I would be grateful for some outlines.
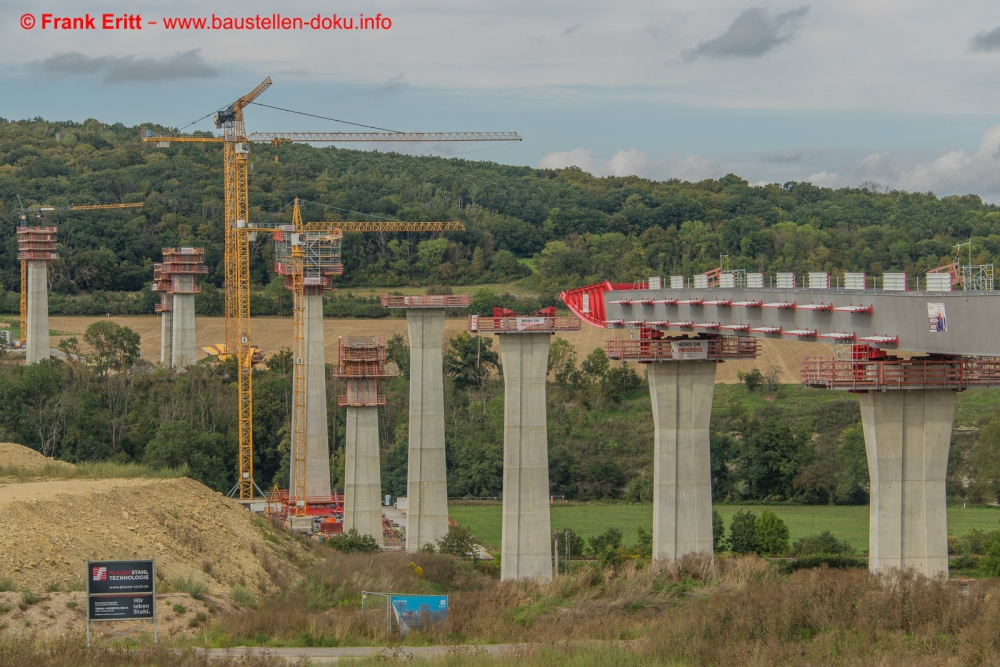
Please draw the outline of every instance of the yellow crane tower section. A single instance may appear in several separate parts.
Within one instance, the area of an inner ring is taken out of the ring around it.
[[[273,146],[291,142],[319,142],[470,141],[520,141],[521,137],[515,132],[465,132],[409,133],[402,132],[318,133],[312,132],[290,133],[246,133],[242,111],[272,84],[269,76],[253,90],[216,114],[215,125],[223,130],[223,137],[175,136],[147,136],[142,140],[163,148],[174,142],[207,143],[224,143],[225,237],[224,271],[225,281],[226,352],[232,354],[235,349],[238,360],[238,380],[239,496],[241,500],[252,500],[254,487],[252,453],[252,385],[253,351],[250,345],[250,316],[249,242],[257,230],[248,225],[248,148],[250,142],[269,141]],[[435,231],[427,228],[412,229],[394,228],[377,229],[368,227],[344,231]],[[413,223],[426,226],[433,223]],[[368,226],[373,223],[355,223]],[[447,226],[438,231],[448,231]]]

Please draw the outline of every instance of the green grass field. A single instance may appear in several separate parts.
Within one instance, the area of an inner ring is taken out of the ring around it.
[[[741,509],[748,509],[758,513],[765,508],[774,511],[788,525],[791,542],[826,530],[860,550],[868,549],[868,506],[741,505],[717,504],[716,508],[722,516],[728,529],[732,516]],[[551,524],[553,530],[572,529],[587,539],[601,533],[613,526],[623,531],[628,544],[636,543],[636,527],[652,528],[652,504],[557,504],[551,506]],[[449,508],[451,518],[470,529],[484,544],[498,550],[501,542],[501,504],[460,504],[452,503]],[[1000,529],[1000,508],[972,508],[948,507],[948,532],[960,536],[972,527],[986,532]]]

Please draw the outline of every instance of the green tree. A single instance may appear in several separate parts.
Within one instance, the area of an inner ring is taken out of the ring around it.
[[[498,368],[499,356],[492,348],[492,339],[480,336],[474,336],[466,332],[461,332],[449,340],[448,347],[444,359],[444,373],[453,378],[456,389],[465,390],[476,388],[481,390],[492,373]]]
[[[641,386],[641,381],[635,371],[623,361],[620,365],[616,365],[606,371],[600,381],[601,394],[615,403],[619,403],[631,393]]]
[[[748,392],[752,392],[764,382],[764,375],[755,367],[746,372],[738,371],[738,378],[745,386]]]
[[[146,464],[156,467],[178,469],[186,467],[190,477],[218,491],[227,491],[229,482],[227,471],[232,467],[222,445],[222,437],[217,434],[198,432],[186,421],[172,420],[161,424],[146,447],[143,459]]]
[[[581,364],[581,369],[586,377],[592,382],[599,384],[607,372],[610,366],[610,362],[602,348],[595,348],[590,355],[587,356]]]
[[[789,547],[788,541],[789,531],[785,523],[772,510],[764,510],[755,520],[755,531],[757,548],[765,555],[781,555],[787,552]]]
[[[388,361],[395,363],[398,367],[402,376],[409,381],[410,371],[410,348],[406,336],[399,332],[394,332],[387,341],[387,357]]]
[[[747,554],[756,552],[758,549],[756,529],[756,515],[748,510],[741,510],[732,517],[730,528],[729,546],[734,553]]]
[[[343,553],[366,552],[374,553],[381,550],[373,536],[367,534],[363,535],[359,534],[356,528],[351,528],[345,533],[331,537],[325,543],[334,549]]]
[[[588,545],[591,553],[600,557],[607,549],[617,550],[622,546],[623,534],[619,529],[612,527],[607,529],[604,533],[588,539]]]
[[[723,519],[718,510],[713,508],[712,518],[713,532],[713,551],[720,551],[725,538],[725,528]]]
[[[437,552],[444,554],[449,554],[457,556],[466,560],[474,560],[478,559],[480,544],[468,528],[460,525],[454,525],[449,527],[448,533],[437,541]]]
[[[840,541],[827,529],[816,535],[802,538],[794,543],[792,547],[792,553],[796,556],[804,556],[822,554],[852,555],[854,551],[850,544],[845,541]]]
[[[867,504],[869,500],[869,471],[863,430],[860,424],[843,431],[841,435],[841,443],[837,451],[837,461],[839,466],[837,495],[839,502],[858,505]]]
[[[93,354],[88,357],[100,375],[104,375],[109,371],[119,371],[131,368],[140,355],[140,335],[128,327],[118,324],[112,320],[94,322],[86,328],[83,339],[93,350]]]

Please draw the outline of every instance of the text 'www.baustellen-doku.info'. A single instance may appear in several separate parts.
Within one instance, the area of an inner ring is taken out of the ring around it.
[[[148,29],[188,30],[251,31],[284,30],[313,30],[320,31],[343,30],[388,30],[392,28],[392,19],[381,14],[348,16],[334,14],[303,17],[278,14],[245,16],[219,16],[212,14],[206,17],[144,17],[140,14],[122,13],[89,14],[66,16],[49,13],[34,14],[25,12],[20,18],[20,25],[24,30],[39,29],[49,31],[81,31],[96,30],[126,31]]]

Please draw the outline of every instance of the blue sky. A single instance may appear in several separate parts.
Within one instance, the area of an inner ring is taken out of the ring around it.
[[[799,180],[840,187],[872,180],[894,187],[947,194],[974,192],[1000,202],[1000,4],[977,0],[851,0],[778,3],[678,0],[606,2],[483,2],[472,0],[263,1],[169,2],[54,0],[43,3],[6,0],[0,6],[0,117],[147,122],[181,126],[224,105],[270,74],[275,83],[261,100],[268,104],[400,130],[517,130],[526,140],[515,145],[407,145],[405,151],[553,167],[575,164],[594,173],[699,179],[735,172],[754,183]],[[168,31],[161,28],[164,16],[211,16],[384,15],[394,22],[388,31]],[[42,12],[68,16],[133,13],[159,23],[139,31],[58,31],[40,28]],[[327,121],[255,107],[246,118],[250,130],[350,129]],[[25,12],[37,18],[35,29],[19,27]],[[209,119],[188,129],[213,129]]]

